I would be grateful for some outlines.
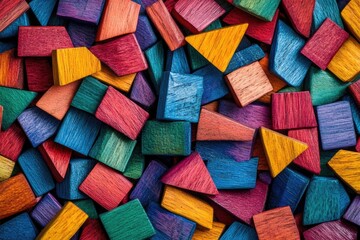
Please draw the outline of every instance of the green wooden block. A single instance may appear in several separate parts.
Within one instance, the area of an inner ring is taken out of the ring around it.
[[[148,69],[152,83],[155,88],[156,92],[159,92],[161,80],[162,78],[162,74],[165,68],[165,56],[164,45],[162,41],[160,41],[156,43],[156,44],[149,48],[145,51],[145,55],[147,59],[148,65]]]
[[[290,86],[285,87],[278,91],[279,93],[290,92],[298,92],[303,90],[303,85],[302,85],[298,87]]]
[[[88,199],[84,200],[74,201],[75,206],[76,205],[87,214],[88,214],[89,218],[93,219],[97,219],[98,218],[98,214],[94,203],[91,199]]]
[[[138,145],[136,145],[134,150],[132,154],[124,172],[123,175],[130,178],[135,179],[139,179],[141,176],[144,169],[145,161],[144,155],[142,155],[141,151],[141,147]]]
[[[190,155],[191,151],[191,124],[188,122],[168,122],[152,121],[148,121],[145,125],[143,129],[142,138],[142,154],[147,155],[164,155],[181,156],[185,156]]]
[[[233,5],[255,16],[267,21],[271,21],[280,3],[280,0],[233,0]]]
[[[110,239],[113,240],[144,239],[148,238],[154,235],[155,231],[148,217],[139,200],[135,199],[108,212],[100,214],[100,219]]]
[[[72,106],[92,114],[94,114],[107,90],[107,86],[96,79],[92,77],[86,77],[82,82],[71,103]]]
[[[121,172],[124,172],[136,144],[136,140],[134,141],[128,138],[124,135],[116,131],[109,127],[104,125],[101,129],[100,133],[90,151],[89,156]]]
[[[17,118],[33,100],[38,93],[29,91],[11,88],[4,87],[0,87],[0,105],[3,106],[2,129],[3,130],[8,129],[11,125]]]
[[[335,175],[333,171],[331,169],[327,164],[336,153],[338,151],[321,151],[320,154],[320,160],[321,170],[320,174],[321,176],[334,177]]]

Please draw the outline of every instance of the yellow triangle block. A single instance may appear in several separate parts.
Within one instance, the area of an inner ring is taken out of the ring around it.
[[[247,29],[248,24],[242,24],[214,30],[186,37],[185,40],[193,47],[203,56],[217,68],[222,72],[225,72],[231,59],[244,35]]]
[[[80,47],[76,48],[72,48],[58,49],[53,51],[52,54],[53,76],[55,85],[65,85],[69,83],[73,82],[97,72],[101,70],[101,64],[99,59],[94,55],[85,47]]]
[[[261,127],[260,131],[264,149],[272,177],[275,177],[288,166],[291,162],[308,148],[307,144],[279,133],[263,127]]]

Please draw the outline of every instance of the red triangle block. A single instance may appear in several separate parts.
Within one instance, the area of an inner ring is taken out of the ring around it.
[[[165,174],[162,178],[161,181],[165,184],[177,187],[184,189],[206,194],[214,195],[219,193],[201,157],[197,152],[193,152],[190,156],[187,157],[169,170]]]

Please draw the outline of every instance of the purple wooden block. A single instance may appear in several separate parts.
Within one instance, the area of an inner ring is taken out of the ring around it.
[[[147,7],[158,1],[159,0],[140,0],[143,6],[144,5],[146,7]]]
[[[95,41],[96,34],[97,28],[93,26],[75,22],[71,21],[73,22],[70,22],[67,29],[71,39],[74,46],[75,47],[79,47],[84,46],[88,47],[92,46]]]
[[[141,72],[137,74],[133,83],[131,92],[130,97],[131,99],[141,105],[142,107],[147,108],[151,107],[154,103],[156,99],[156,97],[151,88],[143,73]]]
[[[351,204],[344,215],[343,218],[351,222],[356,224],[356,225],[360,226],[360,197],[358,194],[353,200]]]
[[[61,209],[62,208],[61,204],[57,201],[55,197],[49,193],[47,194],[46,194],[34,208],[30,214],[34,221],[38,223],[40,226],[45,227]]]
[[[267,184],[270,185],[272,181],[272,178],[269,172],[267,171],[263,171],[265,172],[260,172],[258,175],[258,177],[262,182]]]
[[[140,15],[138,19],[137,29],[136,30],[135,35],[141,48],[143,51],[145,50],[156,43],[157,42],[157,38],[155,33],[148,19],[145,15]]]
[[[97,25],[99,22],[105,1],[106,0],[59,0],[58,8],[57,11],[57,15],[59,16],[68,18]]]
[[[307,240],[353,240],[357,239],[357,228],[340,220],[336,221],[326,222],[318,225],[303,232],[304,239]]]
[[[151,161],[138,182],[133,191],[131,192],[130,197],[131,200],[138,198],[144,207],[148,205],[152,201],[159,202],[160,197],[163,185],[160,180],[162,176],[168,169],[157,161]]]

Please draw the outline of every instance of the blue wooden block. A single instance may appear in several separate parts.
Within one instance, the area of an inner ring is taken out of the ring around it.
[[[301,85],[311,64],[309,60],[300,53],[300,51],[303,47],[306,41],[300,36],[290,27],[285,23],[283,21],[279,20],[275,31],[270,53],[269,64],[269,70],[275,74],[290,85],[297,87]]]
[[[360,134],[360,111],[357,105],[352,97],[348,95],[346,95],[341,99],[344,101],[345,101],[349,102],[351,110],[353,120],[355,129],[357,134]]]
[[[220,240],[231,240],[235,239],[248,240],[256,240],[258,239],[257,234],[254,228],[248,226],[239,222],[234,221],[221,237]]]
[[[60,121],[55,118],[47,113],[36,107],[25,109],[17,119],[21,126],[31,143],[34,148],[38,146],[54,135],[60,123]]]
[[[68,25],[67,30],[74,46],[75,47],[84,47],[82,46],[88,47],[92,46],[95,41],[95,40],[97,29],[96,27],[82,23],[74,22],[75,21],[70,21]]]
[[[17,44],[16,42],[12,41],[0,41],[0,53],[2,53],[13,48],[16,48]]]
[[[184,48],[184,46],[173,51],[168,50],[167,55],[165,69],[165,71],[169,71],[175,73],[191,74],[190,73],[190,68],[188,63],[186,54]]]
[[[162,240],[166,239],[189,240],[191,239],[196,227],[196,223],[178,215],[172,213],[164,209],[156,203],[152,202],[147,206],[147,214],[152,224],[155,229],[156,233],[155,235],[151,237],[151,240]]]
[[[141,5],[140,12],[141,13],[145,13],[145,9],[146,7],[144,3],[143,4],[142,0],[132,0],[132,1]]]
[[[258,162],[258,158],[254,157],[249,160],[238,162],[233,159],[227,159],[221,158],[214,160],[208,160],[207,167],[209,172],[218,190],[219,189],[250,189],[255,188],[256,184],[257,170]]]
[[[47,1],[41,0],[32,0],[29,4],[32,10],[39,22],[42,26],[46,26],[47,25],[55,6],[57,2],[57,0],[45,0]]]
[[[310,180],[305,176],[299,173],[288,168],[285,168],[279,175],[273,179],[270,192],[268,199],[268,207],[269,209],[286,206],[289,206],[294,213],[308,185]]]
[[[18,31],[19,26],[28,26],[30,25],[30,21],[27,13],[24,13],[12,23],[2,31],[0,31],[0,39],[5,38],[17,37]]]
[[[138,19],[138,22],[136,30],[135,35],[140,46],[143,51],[147,49],[153,45],[157,42],[157,37],[151,25],[149,20],[146,15],[140,15]]]
[[[75,108],[70,108],[62,122],[54,141],[84,155],[88,155],[91,148],[101,127],[101,122],[91,115],[90,114]]]
[[[167,170],[165,166],[156,161],[152,161],[148,166],[141,177],[133,190],[130,195],[130,199],[134,199],[138,198],[141,203],[144,207],[148,205],[151,201],[159,202],[160,197],[163,185],[160,180],[162,176]]]
[[[345,101],[339,101],[334,103],[323,105],[317,107],[317,113],[321,142],[323,150],[328,150],[349,147],[356,145],[356,139],[354,127],[351,110],[349,102]]]
[[[199,116],[200,114],[201,102],[203,91],[203,77],[195,75],[174,73],[170,72],[164,72],[160,90],[156,119],[165,120],[171,120],[173,121],[180,120],[192,122],[198,122]]]
[[[38,230],[37,230],[28,213],[25,212],[15,217],[0,225],[0,239],[3,240],[30,240],[35,239],[38,233]]]
[[[18,162],[30,185],[32,189],[36,196],[40,196],[50,191],[55,188],[55,183],[53,179],[50,171],[40,153],[37,149],[31,148],[24,152],[20,155],[17,162]]]
[[[80,185],[85,179],[95,165],[95,161],[88,159],[72,159],[69,164],[69,166],[64,180],[60,183],[56,183],[56,192],[57,196],[63,199],[72,200],[84,199],[89,198],[78,189]]]
[[[132,85],[130,97],[131,99],[146,109],[150,108],[154,103],[156,100],[156,96],[150,86],[143,72],[139,72],[141,73],[137,73],[137,74],[134,81]]]
[[[163,41],[159,41],[151,47],[149,48],[144,52],[148,63],[148,69],[152,83],[157,93],[158,92],[159,92],[162,76],[165,66],[165,54]]]
[[[315,0],[314,10],[313,11],[312,32],[313,33],[319,28],[326,18],[329,18],[338,25],[343,28],[344,27],[343,23],[341,19],[340,12],[336,0]]]
[[[45,227],[55,216],[61,209],[62,207],[61,205],[54,196],[49,193],[48,193],[40,200],[31,212],[30,214],[32,218],[37,223],[42,227]]]
[[[208,65],[204,67],[200,69],[199,69],[192,74],[196,75],[204,77],[203,78],[203,93],[201,103],[203,105],[211,102],[221,98],[228,94],[229,90],[223,78],[223,73],[218,70],[217,68],[212,65]]]

